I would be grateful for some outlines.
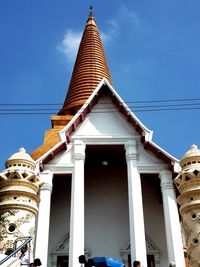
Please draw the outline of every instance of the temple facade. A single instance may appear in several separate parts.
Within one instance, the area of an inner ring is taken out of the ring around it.
[[[0,225],[4,232],[0,239],[1,253],[5,253],[12,245],[16,238],[23,236],[33,236],[31,243],[31,250],[34,258],[40,258],[44,267],[75,267],[80,266],[78,258],[81,254],[89,258],[96,256],[107,256],[121,260],[127,267],[131,267],[134,260],[140,260],[143,267],[167,267],[171,261],[178,267],[185,266],[183,248],[184,244],[181,230],[180,221],[176,198],[176,191],[173,181],[180,169],[179,161],[153,142],[152,133],[135,115],[124,102],[113,87],[111,77],[97,26],[91,9],[82,37],[69,86],[63,106],[57,115],[51,117],[52,129],[46,131],[43,144],[29,155],[22,149],[15,155],[13,165],[6,164],[6,169],[0,175],[0,209],[1,219],[11,215],[12,221],[5,219]],[[10,212],[10,206],[17,215],[17,220]],[[27,232],[22,231],[23,222]],[[9,168],[15,174],[11,176]]]

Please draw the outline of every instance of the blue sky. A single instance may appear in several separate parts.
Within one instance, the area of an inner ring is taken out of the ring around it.
[[[52,106],[52,115],[56,114],[64,101],[72,70],[78,43],[86,22],[89,6],[93,6],[96,21],[101,34],[114,88],[125,101],[147,101],[187,99],[200,99],[200,77],[199,73],[200,51],[200,0],[170,0],[166,1],[160,0],[95,1],[40,0],[22,0],[18,1],[0,0],[0,89],[1,93],[0,104],[0,168],[3,169],[5,160],[23,146],[29,153],[43,143],[45,130],[51,128],[50,115],[2,115],[6,110],[23,108],[20,106],[14,106],[14,104],[60,104],[60,106]],[[154,132],[153,141],[175,157],[180,159],[193,143],[199,145],[200,139],[199,109],[188,110],[145,112],[139,112],[135,113],[144,124]],[[187,101],[187,104],[198,104],[194,107],[199,107],[200,100]],[[169,104],[181,104],[180,108],[193,106],[182,106],[184,102],[165,102]],[[137,104],[128,104],[132,107]],[[144,107],[147,103],[141,103]],[[10,107],[4,104],[12,104]]]

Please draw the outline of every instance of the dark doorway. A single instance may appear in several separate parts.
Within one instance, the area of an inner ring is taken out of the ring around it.
[[[154,255],[147,255],[147,267],[155,267],[155,262]],[[128,255],[128,267],[133,267],[133,265],[131,265],[131,257],[132,256]]]
[[[70,257],[66,256],[58,256],[57,259],[57,267],[68,267],[68,258]]]

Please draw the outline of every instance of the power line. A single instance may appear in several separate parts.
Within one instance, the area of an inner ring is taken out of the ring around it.
[[[130,110],[135,113],[140,112],[150,112],[173,111],[196,110],[200,110],[200,102],[195,102],[200,100],[200,98],[192,98],[188,99],[179,99],[157,100],[131,101],[122,103],[131,103],[136,105],[125,108],[128,112]],[[58,113],[59,108],[57,107],[53,108],[52,106],[61,106],[57,103],[48,103],[50,104],[44,103],[24,103],[8,104],[2,103],[0,106],[0,115],[54,115],[51,113]],[[116,112],[111,103],[100,103],[106,105],[103,107],[93,107],[93,113],[111,113]],[[154,103],[154,105],[149,105],[147,104]],[[146,103],[147,105],[139,105]],[[187,101],[190,103],[185,103]]]
[[[44,106],[57,105],[61,106],[63,104],[59,103],[0,103],[0,106],[42,106],[42,105]]]
[[[129,109],[136,111],[141,108],[149,110],[149,108],[167,108],[169,109],[173,107],[180,107],[191,106],[193,107],[198,106],[200,105],[200,101],[199,103],[189,103],[175,104],[171,104],[153,105],[144,105],[134,106],[130,106]],[[0,109],[0,112],[13,112],[24,111],[22,112],[29,111],[52,111],[57,112],[58,110],[54,108],[13,108],[7,109],[9,108],[2,108],[4,109]],[[105,110],[111,109],[112,112],[113,108],[113,105],[112,105],[109,103],[108,102],[109,106],[103,107],[94,107],[93,110]]]
[[[177,102],[194,101],[200,101],[200,98],[186,98],[182,99],[166,99],[154,100],[150,100],[132,101],[125,101],[122,103],[126,104],[130,104],[147,103],[151,103],[172,102]],[[0,106],[61,106],[64,104],[62,103],[0,103]],[[107,104],[106,102],[105,104]]]
[[[183,101],[181,102],[186,101],[196,101],[200,100],[200,98],[190,98],[188,99],[172,99],[162,100],[164,99],[158,100],[149,100],[139,101],[135,101],[125,102],[128,103],[148,103],[163,102],[176,102]]]
[[[170,108],[148,109],[140,109],[132,111],[135,113],[140,112],[153,112],[170,111],[179,111],[200,110],[200,107],[194,107],[192,108]],[[53,115],[52,112],[20,112],[0,112],[0,116],[3,115]],[[103,114],[108,113],[114,113],[118,111],[114,110],[111,110],[109,111],[95,111],[92,113],[99,113]]]
[[[129,109],[133,109],[144,108],[156,108],[160,107],[158,108],[163,107],[174,107],[189,106],[193,106],[200,105],[200,101],[199,103],[193,103],[195,104],[191,103],[175,104],[158,105],[153,105],[137,106],[129,106]],[[94,106],[94,109],[100,109],[104,109],[105,107],[98,107],[96,108]],[[110,107],[106,107],[107,109],[108,108]],[[111,107],[112,109],[112,106]]]

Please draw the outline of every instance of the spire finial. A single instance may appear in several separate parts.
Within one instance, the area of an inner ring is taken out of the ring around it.
[[[88,13],[89,18],[94,16],[93,7],[91,5],[89,9],[89,15]]]

